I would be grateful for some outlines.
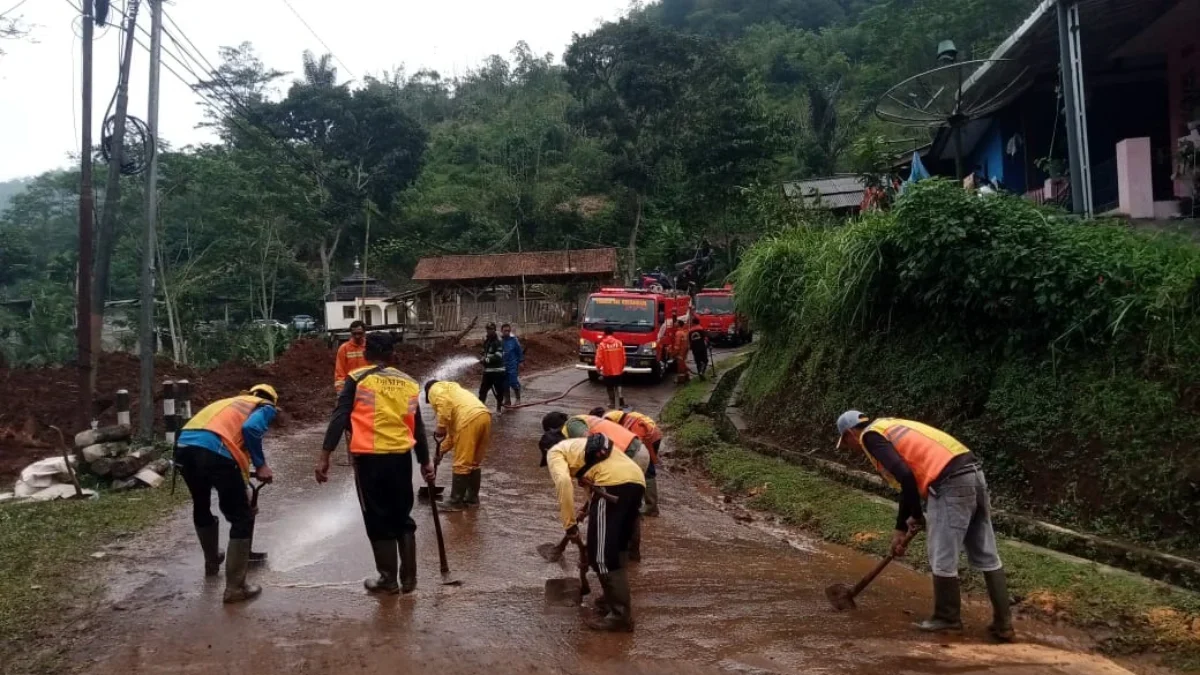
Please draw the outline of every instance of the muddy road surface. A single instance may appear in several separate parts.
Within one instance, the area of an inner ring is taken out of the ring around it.
[[[967,606],[968,634],[961,638],[929,638],[908,627],[931,607],[926,578],[898,565],[888,570],[860,600],[857,612],[831,612],[822,590],[830,582],[855,580],[876,561],[747,516],[690,473],[668,470],[659,478],[663,516],[645,521],[643,562],[630,573],[637,629],[633,634],[597,634],[583,627],[578,608],[546,607],[542,593],[546,578],[574,575],[574,553],[557,564],[544,563],[535,550],[540,543],[557,542],[562,535],[547,473],[538,467],[539,418],[551,405],[516,410],[496,419],[492,451],[485,461],[481,505],[473,511],[442,515],[451,568],[466,583],[460,587],[441,586],[429,506],[417,504],[419,581],[415,594],[380,598],[367,595],[360,582],[375,573],[347,465],[335,466],[331,482],[319,487],[311,474],[323,429],[311,428],[269,438],[268,455],[278,478],[262,494],[255,545],[270,552],[269,566],[251,574],[265,591],[252,603],[228,606],[221,604],[222,579],[205,579],[187,508],[115,555],[107,603],[88,622],[87,637],[73,650],[72,663],[80,672],[102,675],[157,673],[364,673],[704,673],[1126,673],[1125,668],[1090,654],[1085,639],[1035,622],[1018,621],[1025,644],[997,647],[983,641],[989,608],[976,599]],[[567,368],[527,380],[525,402],[553,397],[581,379],[583,373]],[[625,394],[635,408],[656,414],[674,389],[669,382],[631,384]],[[605,401],[601,386],[585,384],[552,407],[580,413]],[[444,463],[438,481],[447,484],[449,465]]]

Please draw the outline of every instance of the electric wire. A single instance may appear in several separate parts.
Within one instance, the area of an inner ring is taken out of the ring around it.
[[[296,17],[320,43],[333,58],[353,77],[357,80],[357,75],[344,63],[321,37],[316,32],[291,4],[290,0],[281,0]]]

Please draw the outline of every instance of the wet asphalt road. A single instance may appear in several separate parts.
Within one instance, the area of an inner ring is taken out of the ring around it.
[[[347,466],[335,466],[330,483],[317,486],[311,472],[323,429],[309,428],[269,438],[268,453],[277,481],[263,491],[255,547],[269,551],[271,564],[251,575],[265,593],[250,604],[222,606],[220,579],[205,579],[187,508],[115,557],[107,605],[89,623],[90,638],[75,648],[72,662],[80,672],[117,675],[152,673],[481,673],[705,673],[1125,673],[1125,669],[1088,653],[1083,637],[1022,620],[1017,628],[1035,643],[996,647],[981,639],[988,617],[985,602],[969,605],[967,637],[934,639],[914,633],[908,624],[929,609],[928,581],[914,572],[894,565],[869,589],[856,612],[830,611],[822,591],[829,582],[855,580],[876,562],[756,517],[754,522],[694,475],[669,468],[659,480],[663,516],[645,521],[644,561],[630,573],[638,631],[632,634],[595,634],[582,626],[579,609],[545,607],[542,585],[547,578],[574,575],[574,553],[558,564],[545,563],[534,550],[539,545],[562,537],[548,475],[538,465],[539,417],[553,408],[579,413],[604,403],[604,388],[586,383],[561,402],[512,412],[495,419],[493,447],[485,462],[480,508],[442,516],[451,567],[466,583],[458,588],[439,586],[436,545],[428,505],[417,504],[419,585],[411,596],[367,596],[360,581],[375,572]],[[526,380],[525,402],[556,396],[583,376],[568,368]],[[630,405],[655,414],[674,389],[670,381],[636,383],[625,390]],[[438,483],[448,483],[449,464],[444,462]]]

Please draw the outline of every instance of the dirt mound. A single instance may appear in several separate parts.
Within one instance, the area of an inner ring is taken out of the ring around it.
[[[155,403],[156,427],[162,430],[162,381],[188,379],[192,384],[192,404],[193,412],[213,401],[242,391],[259,382],[270,383],[280,394],[281,422],[316,423],[327,417],[334,404],[333,377],[335,350],[321,340],[298,340],[272,364],[261,366],[243,363],[226,363],[208,371],[199,371],[159,357],[155,366]],[[47,425],[57,425],[68,437],[78,430],[78,389],[76,372],[71,366],[33,369],[0,368],[0,479],[9,479],[30,462],[53,453],[56,437]],[[105,424],[115,422],[115,393],[119,388],[130,391],[132,418],[137,421],[139,366],[137,356],[123,353],[105,353],[100,356],[97,374],[96,413]],[[574,360],[577,348],[577,330],[567,329],[521,337],[526,355],[525,372],[561,366]],[[397,346],[398,367],[420,380],[438,364],[453,355],[479,355],[479,340],[462,346],[445,341],[425,349],[409,342]],[[460,378],[463,383],[478,384],[481,371],[476,365]]]

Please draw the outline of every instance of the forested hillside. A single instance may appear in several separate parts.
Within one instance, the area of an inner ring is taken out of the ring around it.
[[[986,4],[943,0],[667,0],[635,9],[624,19],[577,36],[562,55],[533,53],[523,42],[455,80],[434,72],[385,72],[347,83],[325,56],[306,55],[302,72],[284,74],[258,59],[251,43],[222,49],[217,71],[196,70],[219,143],[162,151],[158,293],[170,300],[171,320],[185,329],[229,307],[238,320],[316,312],[321,295],[364,253],[369,233],[368,269],[401,287],[419,256],[442,252],[484,252],[611,245],[629,249],[623,264],[632,268],[669,264],[687,257],[704,236],[722,253],[718,273],[730,270],[739,247],[781,224],[772,218],[780,180],[854,170],[882,147],[903,151],[905,142],[884,146],[859,139],[913,138],[912,130],[884,129],[872,116],[873,99],[896,80],[932,65],[937,41],[953,38],[966,57],[984,55],[1036,4],[1035,0],[995,0]],[[77,173],[55,172],[38,176],[0,215],[0,297],[42,298],[49,314],[32,319],[46,335],[67,330],[76,243]],[[140,178],[125,178],[108,298],[135,298],[144,201]]]

